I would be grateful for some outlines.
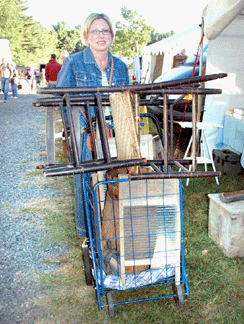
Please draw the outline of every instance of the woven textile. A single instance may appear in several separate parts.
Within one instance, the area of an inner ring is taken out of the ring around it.
[[[136,288],[146,286],[162,280],[168,278],[173,277],[175,273],[175,269],[174,265],[169,267],[162,268],[156,269],[151,269],[137,273],[138,274],[128,274],[126,275],[125,286],[123,286],[122,282],[119,275],[105,275],[104,271],[103,273],[103,279],[102,277],[103,283],[105,288],[108,288],[122,290],[132,288]],[[97,274],[98,276],[98,281],[100,285],[101,283],[100,271],[99,270]]]

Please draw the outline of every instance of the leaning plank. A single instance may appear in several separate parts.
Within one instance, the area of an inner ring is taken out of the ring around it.
[[[112,112],[114,126],[117,151],[118,160],[125,160],[130,159],[141,158],[140,147],[138,135],[136,129],[136,125],[132,106],[130,98],[130,93],[128,91],[121,93],[114,93],[110,96],[110,100]]]

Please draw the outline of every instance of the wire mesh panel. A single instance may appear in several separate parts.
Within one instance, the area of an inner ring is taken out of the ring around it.
[[[121,182],[119,185],[119,195],[120,245],[120,269],[122,282],[125,286],[126,267],[133,267],[134,272],[140,271],[140,266],[146,266],[150,269],[155,269],[170,266],[175,267],[178,279],[179,279],[180,251],[180,239],[181,235],[180,220],[180,201],[179,190],[177,187],[177,180],[163,180],[159,179],[155,181],[151,180],[141,180],[129,182]]]
[[[131,265],[142,262],[147,263],[153,268],[163,266],[174,262],[177,249],[177,235],[176,220],[177,214],[175,205],[168,205],[160,206],[158,205],[160,201],[156,201],[149,201],[148,205],[142,206],[141,205],[135,206],[124,206],[123,225],[125,234],[124,241],[125,258],[127,262],[132,261]]]

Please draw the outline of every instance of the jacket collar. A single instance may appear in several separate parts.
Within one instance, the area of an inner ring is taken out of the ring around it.
[[[93,54],[89,47],[88,47],[84,50],[83,54],[84,52],[84,63],[90,64],[94,64],[97,65]],[[112,55],[110,51],[108,51],[108,68],[112,69],[111,68],[112,64]]]

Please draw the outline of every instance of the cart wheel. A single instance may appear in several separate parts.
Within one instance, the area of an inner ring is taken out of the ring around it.
[[[108,307],[109,317],[111,317],[111,318],[115,316],[114,308],[114,304],[113,297],[111,292],[109,292],[107,293],[107,297]]]
[[[92,279],[91,263],[90,262],[89,249],[87,245],[83,245],[82,247],[83,251],[83,258],[84,266],[85,276],[86,284],[89,286],[91,286],[93,282]]]
[[[175,295],[174,297],[175,301],[179,307],[183,307],[184,302],[184,298],[183,291],[181,285],[179,285],[173,284],[172,288]]]

